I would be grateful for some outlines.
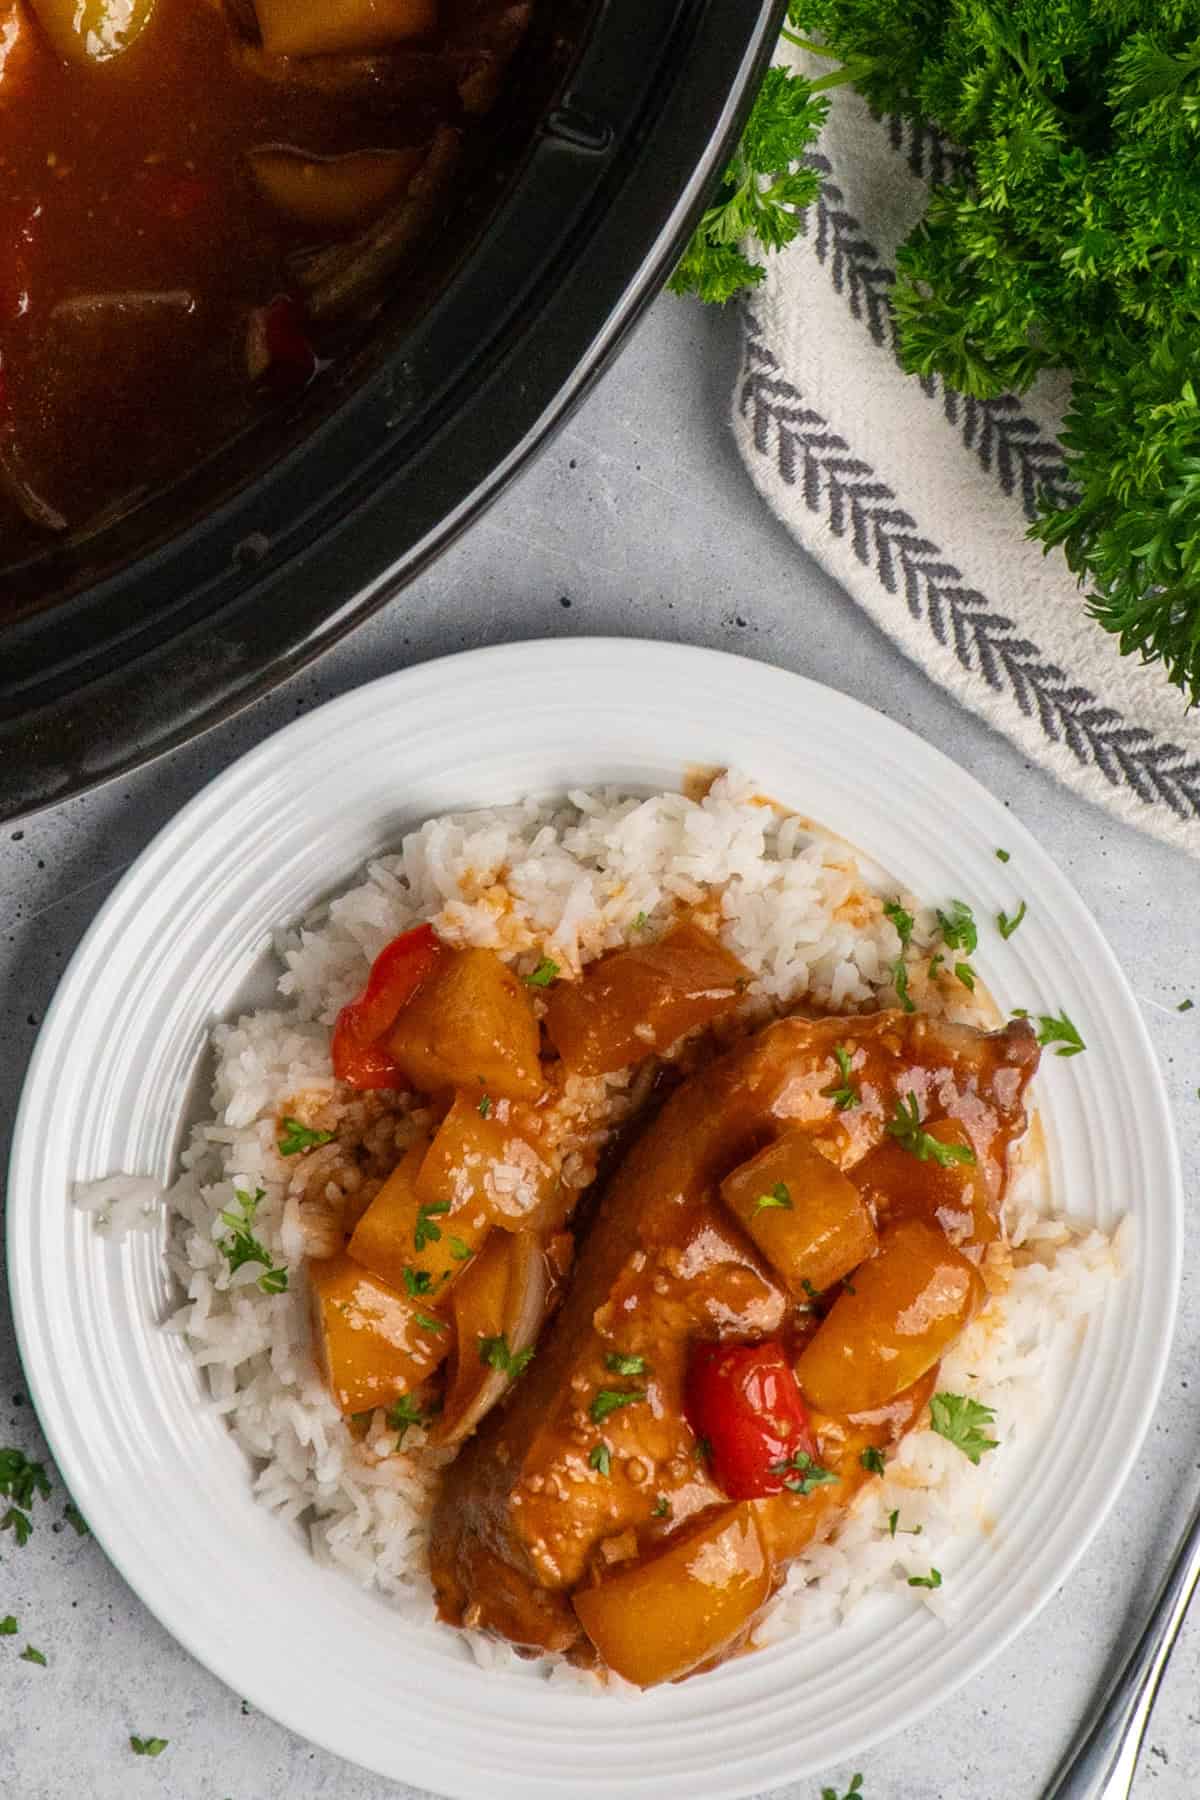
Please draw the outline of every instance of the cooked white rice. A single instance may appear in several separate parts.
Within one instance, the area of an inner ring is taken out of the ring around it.
[[[567,975],[639,932],[660,930],[679,907],[711,907],[723,940],[754,973],[744,1007],[748,1021],[802,1000],[849,1012],[896,1003],[890,976],[901,946],[882,904],[897,893],[884,874],[835,837],[772,805],[743,778],[726,774],[698,801],[673,792],[641,800],[605,790],[430,821],[366,869],[365,880],[277,939],[280,1005],[216,1027],[212,1116],[193,1128],[169,1205],[168,1263],[186,1298],[167,1326],[185,1337],[210,1398],[253,1463],[255,1495],[284,1519],[306,1524],[315,1556],[381,1592],[410,1619],[431,1617],[426,1524],[439,1473],[415,1429],[400,1453],[380,1411],[365,1442],[356,1441],[328,1396],[313,1361],[303,1280],[276,1296],[260,1292],[257,1263],[231,1273],[218,1243],[237,1192],[263,1191],[254,1233],[280,1263],[299,1264],[306,1245],[305,1201],[274,1139],[281,1110],[315,1117],[338,1103],[328,1046],[337,1010],[361,989],[373,957],[396,934],[427,918],[448,941],[492,947],[524,971],[549,955]],[[909,1435],[881,1481],[871,1483],[835,1539],[797,1560],[758,1630],[759,1643],[844,1616],[867,1592],[897,1591],[947,1617],[953,1590],[909,1590],[906,1580],[953,1556],[951,1544],[984,1527],[989,1492],[1015,1448],[1038,1430],[1047,1402],[1046,1371],[1104,1295],[1119,1266],[1121,1242],[1050,1217],[1032,1165],[1013,1180],[1007,1227],[1016,1265],[1004,1300],[991,1302],[944,1365],[943,1385],[994,1406],[1000,1447],[977,1467],[930,1429]],[[918,1005],[978,1022],[990,1018],[987,1000],[947,978],[928,983],[920,954],[937,940],[935,911],[902,894],[916,920],[909,985]],[[82,1189],[78,1199],[110,1233],[157,1222],[156,1195],[146,1183],[117,1178]],[[474,1636],[477,1659],[589,1682],[576,1670],[519,1662],[505,1646]],[[622,1105],[622,1078],[587,1103]]]

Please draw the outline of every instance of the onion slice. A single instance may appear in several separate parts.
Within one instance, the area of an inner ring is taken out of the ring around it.
[[[513,1378],[509,1369],[484,1362],[479,1349],[484,1340],[503,1337],[511,1359],[534,1346],[545,1315],[550,1290],[543,1241],[538,1233],[493,1231],[469,1268],[456,1280],[451,1295],[456,1334],[456,1349],[442,1414],[429,1439],[440,1446],[456,1446],[464,1440],[508,1390]]]

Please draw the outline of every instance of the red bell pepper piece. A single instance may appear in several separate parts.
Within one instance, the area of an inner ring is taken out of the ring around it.
[[[709,1446],[712,1476],[731,1499],[753,1499],[789,1490],[805,1491],[829,1476],[817,1467],[809,1416],[787,1358],[776,1342],[734,1346],[702,1341],[692,1347],[685,1389],[685,1413],[695,1434]],[[817,1483],[807,1472],[816,1469]]]
[[[248,373],[252,381],[264,383],[282,398],[305,388],[317,372],[318,359],[308,331],[304,312],[299,303],[289,296],[279,295],[268,304],[253,310],[248,321],[246,347]]]
[[[412,999],[442,954],[442,945],[430,925],[424,924],[393,939],[375,959],[365,989],[359,997],[342,1008],[335,1024],[332,1042],[332,1061],[335,1076],[358,1088],[392,1088],[402,1085],[400,1070],[382,1042],[404,1006]]]

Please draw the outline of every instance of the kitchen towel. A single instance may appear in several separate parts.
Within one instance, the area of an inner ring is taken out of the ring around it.
[[[924,211],[929,181],[943,179],[952,153],[932,132],[897,119],[877,117],[846,87],[834,89],[830,115],[811,160],[821,176],[821,191],[796,242],[767,259],[767,279],[744,303],[742,353],[733,407],[734,430],[752,479],[779,518],[895,642],[935,680],[1077,792],[1154,835],[1200,854],[1200,720],[1159,667],[1121,656],[1114,638],[1088,617],[1083,595],[1061,556],[1025,538],[1038,490],[1069,491],[1056,436],[1068,391],[1063,379],[1042,377],[1027,394],[979,402],[901,371],[888,301],[898,247]],[[806,69],[805,57],[783,46],[779,58]]]

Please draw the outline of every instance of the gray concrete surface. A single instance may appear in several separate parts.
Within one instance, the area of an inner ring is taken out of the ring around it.
[[[3,831],[0,857],[0,1155],[37,1025],[76,942],[126,864],[201,785],[250,746],[303,710],[391,668],[474,645],[548,634],[638,634],[730,648],[793,668],[854,695],[944,748],[1001,797],[1059,859],[1122,958],[1141,1000],[1171,1091],[1190,1187],[1200,1152],[1200,1009],[1178,1014],[1177,1000],[1200,989],[1197,865],[1128,831],[1064,793],[906,663],[765,514],[738,462],[724,421],[735,356],[734,321],[664,298],[583,410],[491,513],[427,576],[322,663],[231,724],[133,777]],[[0,1616],[17,1615],[20,1634],[0,1639],[0,1791],[7,1800],[123,1800],[140,1793],[189,1800],[414,1800],[413,1792],[365,1775],[253,1714],[167,1637],[108,1564],[97,1543],[58,1526],[64,1498],[58,1485],[25,1549],[0,1534]],[[1036,1800],[1082,1709],[1149,1593],[1200,1476],[1200,1286],[1188,1261],[1179,1330],[1162,1398],[1138,1469],[1085,1561],[1020,1641],[923,1725],[862,1757],[863,1800]],[[1134,1791],[1138,1800],[1195,1800],[1200,1793],[1200,1606],[1165,1680]],[[44,1452],[0,1301],[0,1443]],[[167,1737],[170,1749],[154,1762],[130,1755],[129,1733]],[[773,1800],[820,1800],[820,1779],[780,1790]],[[19,1660],[26,1641],[46,1652],[46,1669]],[[841,1796],[853,1769],[828,1772]]]

